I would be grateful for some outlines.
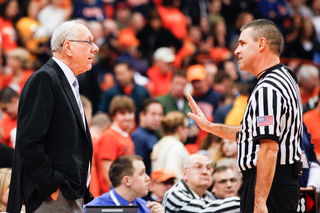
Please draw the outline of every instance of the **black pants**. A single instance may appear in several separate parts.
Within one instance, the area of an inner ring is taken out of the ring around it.
[[[297,211],[298,200],[300,195],[300,186],[299,182],[298,175],[294,174],[294,170],[293,165],[283,166],[279,164],[276,168],[275,174],[271,189],[267,201],[267,205],[269,213],[296,213]],[[241,213],[252,213],[254,209],[254,195],[256,180],[256,170],[255,168],[243,172],[243,182],[240,190],[241,200]]]

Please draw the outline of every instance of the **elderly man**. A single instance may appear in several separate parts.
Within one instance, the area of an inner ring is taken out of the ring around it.
[[[211,193],[207,190],[212,182],[212,178],[211,174],[213,170],[211,166],[210,161],[206,156],[199,154],[193,154],[188,157],[182,164],[182,180],[167,191],[162,202],[162,203],[165,208],[165,212],[182,212],[195,213],[212,212],[210,213],[219,212],[240,212],[240,199],[237,197],[232,197],[225,199],[220,200],[216,200]]]
[[[138,213],[163,213],[164,210],[160,203],[154,201],[152,202],[148,202],[141,198],[142,197],[148,195],[149,183],[150,179],[146,172],[145,166],[143,162],[141,157],[136,155],[126,155],[116,158],[118,159],[114,160],[110,167],[109,174],[110,179],[114,188],[100,196],[91,201],[87,206],[113,206],[117,205],[119,206],[138,205]]]
[[[51,40],[52,58],[29,78],[22,91],[20,96],[18,113],[16,146],[7,211],[11,213],[19,213],[23,202],[26,207],[26,212],[82,212],[83,203],[89,202],[93,198],[88,189],[90,178],[90,165],[92,157],[92,145],[90,133],[80,99],[78,82],[76,76],[91,69],[94,55],[99,49],[93,42],[93,37],[90,31],[79,21],[69,21],[61,24],[54,32]]]
[[[223,166],[219,166],[221,167],[216,168],[213,174],[213,187],[211,191],[217,199],[222,199],[227,198],[233,196],[238,196],[238,192],[241,181],[240,182],[239,178],[235,172],[231,167]]]

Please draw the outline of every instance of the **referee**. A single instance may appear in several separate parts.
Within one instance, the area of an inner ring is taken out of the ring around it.
[[[296,212],[299,196],[299,183],[298,176],[301,172],[300,162],[301,150],[300,143],[302,135],[302,107],[301,100],[294,74],[280,62],[279,56],[283,42],[282,34],[273,22],[265,19],[257,19],[243,26],[239,39],[239,45],[235,51],[237,56],[240,69],[254,74],[258,79],[249,98],[242,122],[240,126],[229,126],[221,124],[210,123],[196,104],[190,94],[186,94],[193,113],[188,113],[189,117],[193,118],[202,129],[224,138],[238,141],[238,165],[243,175],[243,184],[241,188],[241,212],[245,213],[252,212]]]

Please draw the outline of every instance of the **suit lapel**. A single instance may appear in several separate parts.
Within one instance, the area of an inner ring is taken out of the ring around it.
[[[86,134],[86,135],[88,139],[88,135],[87,132],[84,127],[84,125],[79,107],[78,105],[72,89],[65,75],[59,65],[52,59],[51,58],[48,62],[56,71],[58,75],[60,78],[61,84],[68,98],[74,112],[76,116],[77,120],[80,124],[81,127]],[[86,127],[88,128],[88,126],[86,123]]]

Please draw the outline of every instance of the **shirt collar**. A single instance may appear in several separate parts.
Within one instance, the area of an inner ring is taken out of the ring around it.
[[[70,85],[73,85],[73,81],[74,82],[76,78],[72,70],[63,62],[59,59],[55,57],[52,57],[52,58],[60,67],[64,73]]]
[[[120,134],[124,137],[129,137],[129,133],[124,131],[117,126],[116,125],[112,125],[111,128],[112,129]]]
[[[115,196],[118,201],[119,201],[120,205],[127,206],[131,203],[128,201],[116,192],[115,188],[112,189]],[[136,199],[132,201],[133,206],[134,205],[138,205],[136,201]]]

